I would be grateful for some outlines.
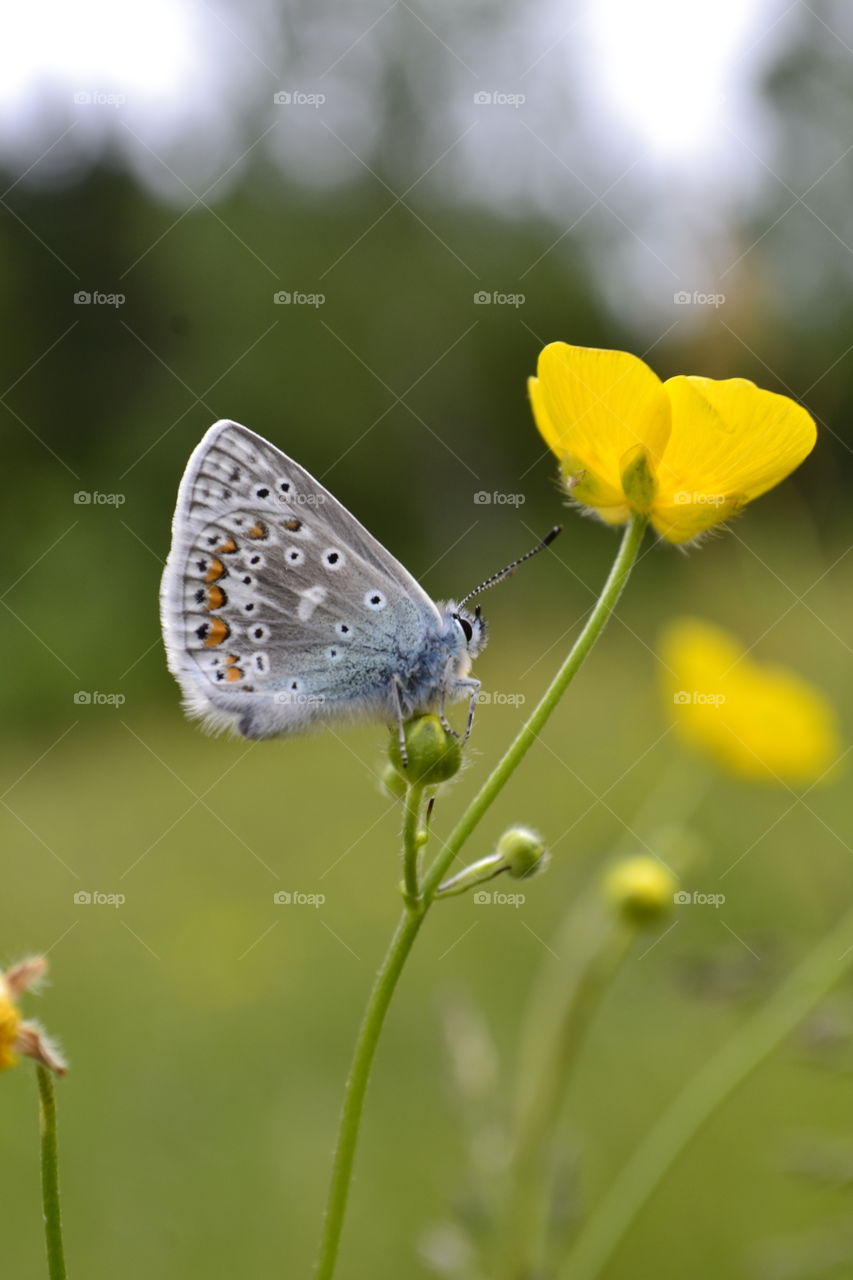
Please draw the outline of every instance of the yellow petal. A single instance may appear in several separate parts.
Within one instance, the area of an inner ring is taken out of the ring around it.
[[[670,407],[661,381],[640,359],[628,353],[552,343],[545,347],[538,360],[538,379],[531,393],[538,426],[550,448],[561,460],[570,458],[572,465],[594,477],[609,498],[607,505],[616,506],[622,499],[622,458],[638,445],[645,446],[654,465],[662,455],[670,430]]]
[[[672,405],[672,429],[658,474],[659,493],[653,524],[663,536],[674,542],[685,541],[727,518],[738,508],[776,485],[800,464],[816,444],[816,426],[806,410],[787,397],[761,389],[746,379],[713,380],[708,378],[678,376],[663,384]]]
[[[531,376],[528,380],[528,388],[535,420],[544,440],[560,459],[560,466],[566,491],[572,499],[585,508],[592,509],[607,523],[620,524],[626,522],[630,513],[621,490],[613,488],[593,472],[589,471],[582,460],[558,448],[558,438],[545,405],[541,381]]]

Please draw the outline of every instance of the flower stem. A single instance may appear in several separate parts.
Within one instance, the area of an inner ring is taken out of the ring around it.
[[[561,1273],[568,1280],[593,1280],[601,1275],[636,1218],[682,1152],[722,1104],[775,1049],[853,965],[853,910],[847,912],[832,931],[815,947],[764,1004],[693,1077],[649,1131],[622,1169],[579,1235]]]
[[[362,1021],[345,1090],[319,1256],[315,1269],[316,1280],[332,1280],[338,1255],[366,1089],[384,1020],[407,958],[444,875],[466,841],[520,763],[559,702],[613,612],[636,559],[646,527],[646,518],[632,516],[626,527],[620,547],[601,594],[568,657],[515,740],[463,815],[417,890],[413,906],[410,900],[379,970]],[[405,819],[407,832],[413,819],[410,806]],[[407,871],[407,894],[411,876]]]
[[[358,1035],[352,1065],[345,1089],[320,1251],[315,1269],[316,1280],[330,1280],[334,1273],[347,1202],[358,1133],[369,1076],[385,1017],[404,965],[424,918],[423,909],[416,911],[407,910],[401,918],[376,978]]]
[[[58,1168],[56,1105],[52,1073],[49,1069],[39,1064],[37,1070],[40,1106],[41,1168],[42,1195],[49,1280],[65,1280],[66,1272],[62,1234]]]
[[[419,785],[412,785],[407,788],[404,805],[403,848],[404,894],[408,909],[417,909],[420,895],[419,872],[419,860],[422,843],[420,827],[420,819],[423,796],[423,787]]]
[[[633,942],[633,932],[602,918],[595,906],[584,900],[582,907],[593,919],[581,944],[581,954],[574,959],[574,974],[564,974],[566,988],[558,1022],[530,1082],[526,1084],[520,1112],[519,1129],[510,1174],[510,1183],[500,1261],[500,1274],[507,1280],[528,1280],[544,1273],[540,1264],[548,1213],[554,1139],[572,1070],[586,1041],[587,1031],[601,1003],[601,998]],[[583,935],[585,922],[578,911],[577,930]]]

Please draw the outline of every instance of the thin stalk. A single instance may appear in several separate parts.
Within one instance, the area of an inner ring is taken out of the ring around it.
[[[41,1183],[49,1280],[66,1280],[66,1272],[62,1234],[58,1166],[57,1124],[55,1094],[52,1074],[48,1068],[39,1063],[37,1070],[39,1097],[41,1160]]]
[[[595,1280],[600,1277],[637,1217],[683,1151],[724,1102],[755,1071],[853,965],[853,910],[847,912],[832,931],[815,947],[763,1005],[693,1077],[642,1140],[587,1221],[560,1273],[567,1280]]]
[[[410,909],[416,909],[420,895],[419,872],[419,859],[422,843],[420,821],[424,788],[418,784],[407,787],[404,803],[403,847],[404,894],[407,905]]]
[[[627,524],[620,547],[601,594],[565,662],[514,741],[465,812],[426,875],[413,905],[409,902],[379,970],[357,1038],[352,1065],[345,1090],[320,1249],[315,1271],[316,1280],[332,1280],[338,1255],[367,1084],[387,1011],[407,958],[446,871],[538,736],[599,636],[616,605],[636,559],[646,527],[646,518],[633,515]]]
[[[346,1084],[335,1152],[320,1251],[315,1270],[316,1280],[330,1280],[334,1274],[346,1209],[359,1130],[369,1076],[386,1014],[406,960],[424,919],[423,909],[415,911],[407,910],[399,922],[390,946],[377,975],[358,1035],[350,1073]]]
[[[544,1238],[552,1170],[554,1137],[566,1097],[568,1083],[603,995],[627,953],[635,935],[630,929],[615,926],[595,911],[596,920],[582,955],[577,959],[574,976],[565,975],[566,989],[559,1020],[531,1080],[526,1080],[517,1139],[510,1174],[510,1184],[501,1252],[500,1273],[507,1280],[530,1280],[541,1273],[539,1269]]]

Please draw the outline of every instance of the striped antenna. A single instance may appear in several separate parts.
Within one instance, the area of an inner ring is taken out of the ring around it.
[[[462,607],[470,600],[485,590],[504,580],[513,574],[519,566],[540,552],[552,543],[562,530],[562,525],[557,525],[533,548],[498,572],[486,579],[459,602],[458,607]]]

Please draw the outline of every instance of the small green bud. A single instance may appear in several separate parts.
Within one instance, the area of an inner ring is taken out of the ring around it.
[[[380,784],[384,792],[392,799],[403,800],[407,792],[407,785],[405,779],[389,761],[384,767],[380,776]]]
[[[407,761],[405,766],[401,757],[399,740],[396,731],[392,731],[389,747],[389,759],[402,778],[410,785],[432,786],[447,781],[457,773],[462,764],[462,751],[458,740],[444,729],[437,715],[423,715],[407,722],[404,726]]]
[[[650,510],[657,491],[657,483],[647,451],[642,444],[638,444],[626,453],[621,459],[622,473],[621,478],[623,491],[630,506],[635,512],[646,513]]]
[[[544,870],[548,862],[548,857],[543,841],[534,831],[524,827],[514,827],[507,830],[501,837],[497,846],[497,855],[505,867],[511,877],[519,879],[529,877]]]
[[[671,872],[653,856],[639,855],[619,861],[606,874],[603,881],[604,896],[609,904],[627,923],[637,926],[651,925],[672,909],[677,882]]]

